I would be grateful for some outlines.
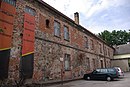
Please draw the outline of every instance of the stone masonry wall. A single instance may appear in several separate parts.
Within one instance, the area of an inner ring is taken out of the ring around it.
[[[57,14],[55,13],[51,10],[43,5],[40,4],[36,1],[21,0],[17,0],[16,7],[16,11],[14,27],[13,35],[12,40],[12,45],[10,58],[9,67],[9,73],[8,82],[11,83],[20,79],[19,76],[21,52],[22,48],[22,39],[24,16],[24,12],[25,6],[28,6],[32,8],[36,11],[35,20],[36,24],[35,29],[35,42],[34,61],[34,65],[33,76],[32,81],[35,82],[44,81],[42,82],[53,81],[57,81],[61,80],[61,69],[63,69],[63,79],[66,80],[82,78],[84,74],[89,72],[96,68],[100,68],[101,66],[100,60],[103,60],[103,64],[104,68],[105,66],[109,67],[110,65],[110,58],[112,58],[113,53],[113,49],[108,46],[101,41],[90,34],[84,34],[86,33],[80,31],[77,27],[73,26],[76,24],[70,24],[67,19],[65,19]],[[67,71],[64,70],[64,64],[66,63],[60,61],[60,58],[64,58],[64,54],[67,54],[65,53],[70,54],[70,66],[71,70]],[[54,20],[60,22],[61,28],[61,33],[60,37],[55,37],[54,34]],[[69,41],[64,40],[64,33],[63,26],[66,25],[69,29],[69,37],[70,37]],[[104,47],[111,50],[110,55],[107,54],[103,51]],[[83,37],[88,37],[88,44],[89,48],[86,48],[85,45],[86,39]],[[46,28],[46,22],[45,24],[46,19],[48,19],[50,23],[49,28]],[[102,47],[102,53],[100,53],[100,49],[99,44],[100,43]],[[91,44],[92,46],[91,39],[93,42],[94,47],[95,48],[91,49]],[[63,68],[62,66],[63,63]]]

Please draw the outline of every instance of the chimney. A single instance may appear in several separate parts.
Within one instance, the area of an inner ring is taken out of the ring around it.
[[[74,14],[74,19],[76,24],[79,24],[79,13],[77,12],[75,13]]]

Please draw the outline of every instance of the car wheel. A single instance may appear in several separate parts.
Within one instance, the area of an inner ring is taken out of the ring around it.
[[[90,80],[90,76],[86,76],[88,77],[85,79]]]
[[[111,81],[113,79],[109,76],[107,76],[106,79],[107,81]]]

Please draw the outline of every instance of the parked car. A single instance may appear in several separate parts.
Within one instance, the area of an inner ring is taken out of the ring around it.
[[[85,73],[83,78],[86,80],[89,80],[91,79],[98,80],[96,79],[101,80],[105,80],[110,81],[116,79],[114,78],[119,78],[119,74],[115,68],[100,68],[102,69],[97,69],[90,73],[86,74]]]
[[[120,67],[114,67],[118,72],[119,73],[119,77],[124,77],[124,73],[121,69]]]

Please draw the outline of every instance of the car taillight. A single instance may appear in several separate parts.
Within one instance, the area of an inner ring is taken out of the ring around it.
[[[116,74],[118,77],[119,74],[117,70],[116,69]]]

